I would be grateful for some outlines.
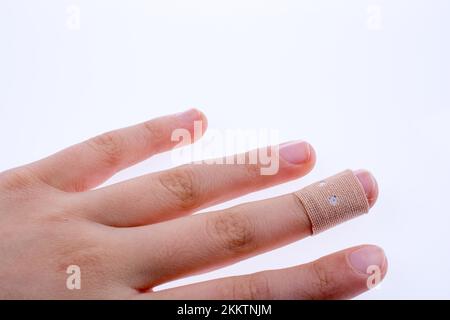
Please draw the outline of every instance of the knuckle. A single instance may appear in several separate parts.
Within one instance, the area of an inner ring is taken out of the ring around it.
[[[264,274],[260,273],[259,274],[249,275],[247,282],[248,298],[251,300],[273,300],[273,295],[269,283],[268,278]]]
[[[56,269],[59,271],[65,271],[70,265],[76,265],[80,267],[84,276],[88,276],[89,278],[95,275],[97,277],[108,268],[106,267],[109,256],[108,251],[92,241],[76,241],[73,243],[68,243],[62,240],[62,244],[55,248],[55,257]]]
[[[42,221],[40,233],[47,239],[52,239],[50,249],[53,253],[52,257],[53,267],[60,271],[65,271],[69,265],[78,265],[82,270],[84,275],[95,274],[99,276],[110,271],[112,265],[108,265],[113,261],[113,248],[106,238],[95,233],[96,230],[87,228],[79,228],[88,225],[76,218],[70,217],[59,217],[52,216],[52,220]]]
[[[100,154],[103,160],[107,165],[112,167],[116,166],[120,163],[124,153],[124,144],[120,135],[111,132],[105,133],[93,138],[85,143],[96,152]]]
[[[216,215],[207,216],[207,230],[211,238],[216,239],[216,240],[221,248],[231,252],[233,254],[239,254],[249,252],[255,249],[255,227],[253,222],[245,215],[241,213],[233,211],[226,211],[228,212],[223,212]]]
[[[197,192],[194,181],[194,176],[190,169],[184,168],[177,169],[171,170],[161,173],[159,176],[159,181],[162,186],[173,196],[178,204],[177,206],[183,209],[192,209],[197,208],[199,204]]]
[[[334,280],[335,278],[334,273],[319,260],[314,262],[310,263],[311,279],[310,283],[310,287],[307,291],[307,295],[314,299],[332,299],[335,295],[338,289],[335,281]]]
[[[223,293],[225,297],[228,297],[233,300],[272,300],[274,296],[270,287],[268,279],[263,273],[259,273],[242,277],[238,277],[232,278],[230,285],[225,289]]]
[[[26,189],[33,185],[36,179],[28,170],[24,169],[13,169],[0,173],[0,183],[2,187],[6,190],[13,191],[18,191]]]

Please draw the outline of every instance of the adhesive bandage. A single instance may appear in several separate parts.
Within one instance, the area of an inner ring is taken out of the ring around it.
[[[317,234],[358,216],[369,211],[369,203],[363,187],[357,178],[351,170],[348,170],[322,181],[310,185],[295,193],[301,202],[311,222],[313,235]]]

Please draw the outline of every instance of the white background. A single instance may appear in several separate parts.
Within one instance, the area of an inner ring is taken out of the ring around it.
[[[96,0],[0,0],[0,171],[38,159],[67,146],[102,132],[194,106],[207,113],[212,129],[277,129],[281,140],[305,139],[313,144],[318,154],[317,167],[307,178],[244,197],[225,205],[270,197],[295,190],[308,183],[347,168],[369,168],[378,179],[381,191],[379,201],[371,214],[321,235],[218,271],[181,281],[170,285],[299,264],[347,247],[363,243],[373,243],[382,246],[388,255],[390,266],[389,274],[380,288],[361,296],[368,299],[423,298],[450,298],[450,168],[449,140],[450,136],[450,44],[450,1],[446,0],[223,0],[100,1]],[[172,166],[171,156],[159,156],[119,174],[110,183]],[[73,15],[79,9],[80,25]]]

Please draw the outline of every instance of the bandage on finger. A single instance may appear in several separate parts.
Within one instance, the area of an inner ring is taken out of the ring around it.
[[[311,223],[313,236],[318,234],[335,226],[369,212],[370,206],[363,187],[354,173],[350,169],[329,178],[306,187],[295,193],[302,204]]]

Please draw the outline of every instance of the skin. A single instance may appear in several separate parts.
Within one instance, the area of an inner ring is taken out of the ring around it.
[[[219,165],[203,164],[186,165],[162,172],[157,172],[109,186],[92,190],[117,172],[161,152],[174,148],[177,143],[170,140],[173,129],[184,128],[193,134],[194,121],[202,121],[206,128],[206,117],[197,110],[193,109],[184,113],[155,119],[138,125],[104,134],[69,148],[40,161],[0,173],[0,298],[5,299],[338,299],[351,298],[368,290],[366,266],[377,265],[381,271],[381,279],[386,275],[387,261],[382,250],[375,246],[366,245],[347,249],[295,267],[209,281],[161,291],[153,291],[154,287],[169,281],[219,268],[282,246],[311,235],[311,225],[301,205],[292,194],[250,203],[223,210],[192,215],[196,211],[227,200],[304,176],[313,169],[316,158],[313,148],[305,142],[293,144],[308,150],[301,161],[292,162],[292,146],[285,159],[281,154],[279,172],[275,175],[265,176],[259,174],[260,164]],[[379,194],[375,179],[366,170],[354,171],[365,190],[371,207]],[[81,267],[81,290],[70,290],[66,288],[67,269],[71,264]]]

